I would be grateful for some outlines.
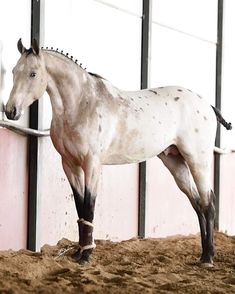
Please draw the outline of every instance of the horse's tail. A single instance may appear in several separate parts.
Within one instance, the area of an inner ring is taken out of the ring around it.
[[[216,115],[217,121],[223,125],[227,130],[231,130],[232,129],[232,125],[229,121],[229,123],[225,121],[225,119],[223,118],[221,113],[220,110],[215,107],[211,105],[211,106],[213,109]]]

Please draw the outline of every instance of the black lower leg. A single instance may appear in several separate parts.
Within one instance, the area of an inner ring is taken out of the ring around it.
[[[71,185],[72,190],[73,192],[75,204],[79,220],[80,218],[84,218],[84,199],[83,195],[80,195],[75,188]],[[78,224],[79,236],[82,236],[83,234],[83,226]]]
[[[201,241],[202,252],[201,259],[202,260],[206,250],[206,233],[207,235],[206,228],[206,219],[204,214],[200,206],[199,201],[194,201],[196,202],[191,202],[192,205],[197,214],[199,222],[200,229]]]
[[[79,218],[84,218],[83,211],[84,213],[84,207],[83,209],[84,203],[84,199],[83,195],[80,195],[76,189],[71,185],[72,190],[73,192],[75,204],[77,212]]]
[[[94,217],[94,213],[95,205],[96,195],[92,195],[90,191],[86,186],[85,188],[84,205],[84,219],[90,222],[92,222]]]
[[[79,245],[80,245],[82,249],[78,252],[74,256],[77,261],[81,264],[83,264],[89,261],[89,258],[92,252],[92,248],[84,249],[83,248],[87,246],[93,246],[93,229],[92,222],[94,217],[95,201],[96,197],[92,195],[91,194],[89,190],[90,189],[85,188],[85,192],[84,199],[78,196],[77,194],[76,200],[77,198],[77,203],[75,199],[75,202],[76,206],[80,220],[78,221],[79,233]]]
[[[75,204],[76,209],[79,220],[80,219],[84,217],[83,212],[84,214],[84,207],[83,209],[84,203],[84,196],[79,194],[75,188],[71,185],[72,190],[73,192]],[[83,226],[82,224],[78,222],[79,241],[80,246],[81,239],[83,235]],[[77,260],[79,260],[81,257],[81,253],[79,248],[78,250],[74,255],[73,257]]]
[[[215,200],[215,196],[213,192],[211,190],[211,197],[210,202],[204,213],[205,214],[206,224],[206,237],[205,248],[203,252],[202,258],[202,262],[205,263],[213,263],[214,249],[214,242],[213,238],[214,233],[214,229],[215,209],[215,204],[214,206]]]
[[[204,254],[206,247],[206,220],[204,215],[201,211],[197,210],[197,214],[199,222],[201,238],[202,254],[201,259],[201,261]]]

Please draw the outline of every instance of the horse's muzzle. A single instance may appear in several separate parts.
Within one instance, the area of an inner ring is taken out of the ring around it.
[[[14,107],[12,107],[9,111],[6,106],[5,113],[8,119],[13,120],[18,120],[20,118],[21,112],[17,110],[17,109],[14,105]]]

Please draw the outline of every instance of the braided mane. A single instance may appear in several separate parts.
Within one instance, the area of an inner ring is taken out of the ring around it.
[[[41,47],[42,50],[45,50],[60,54],[68,59],[72,61],[77,65],[84,70],[88,69],[87,68],[82,66],[82,63],[78,63],[78,61],[76,58],[74,61],[74,57],[68,53],[65,54],[63,50],[58,51],[60,50],[57,48],[56,50],[52,48],[54,47],[48,48],[49,47],[44,48],[46,47]],[[91,75],[92,75],[92,76],[97,78],[104,79],[103,77],[95,73],[89,72],[87,73]],[[30,54],[32,52],[32,50],[31,52],[27,53]],[[29,52],[30,50],[30,49],[33,50],[30,47]]]
[[[57,53],[62,55],[75,63],[75,64],[79,65],[82,69],[86,70],[87,69],[82,67],[82,63],[80,63],[78,64],[78,60],[76,58],[75,60],[73,59],[74,57],[68,53],[65,54],[63,50],[61,50],[59,51],[58,47],[55,51],[55,49],[52,48],[54,47],[48,48],[49,47],[44,48],[46,47],[41,47],[42,50],[45,50]]]

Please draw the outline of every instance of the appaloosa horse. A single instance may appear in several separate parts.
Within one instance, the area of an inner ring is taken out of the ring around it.
[[[214,201],[215,197],[212,191],[210,174],[217,123],[216,118],[227,128],[231,128],[230,124],[226,123],[219,112],[211,107],[202,97],[187,89],[176,86],[163,87],[132,92],[121,91],[100,76],[86,72],[70,58],[54,50],[40,49],[35,39],[30,49],[25,49],[20,39],[17,44],[21,56],[13,70],[14,84],[5,111],[9,119],[16,120],[20,117],[22,110],[38,99],[47,91],[51,100],[53,115],[51,125],[51,137],[54,145],[61,156],[64,170],[72,188],[78,215],[79,239],[79,249],[76,255],[77,261],[82,264],[88,261],[92,250],[95,246],[93,238],[93,223],[94,211],[101,166],[139,162],[151,157],[158,156],[169,170],[173,176],[178,186],[188,197],[198,216],[201,233],[202,250],[201,261],[204,266],[212,266],[214,253],[213,232],[215,213]]]

